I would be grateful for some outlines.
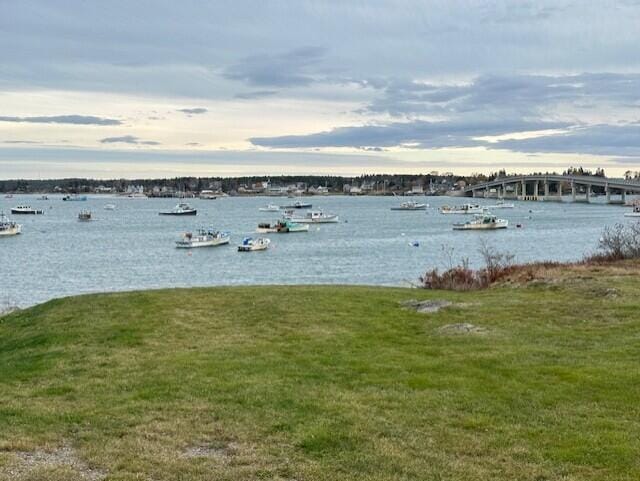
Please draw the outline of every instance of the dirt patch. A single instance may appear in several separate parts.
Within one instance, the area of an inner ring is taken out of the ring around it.
[[[81,479],[89,481],[100,481],[107,477],[107,473],[101,470],[90,467],[76,455],[75,449],[65,446],[52,451],[39,450],[10,452],[18,461],[5,469],[10,472],[2,474],[9,474],[12,479],[20,479],[28,477],[33,473],[37,471],[52,469],[65,468],[71,471]]]
[[[401,303],[402,306],[408,309],[414,310],[420,313],[434,313],[444,308],[449,307],[454,305],[451,301],[445,300],[426,300],[422,301],[414,300],[409,300]]]
[[[436,329],[437,332],[443,334],[483,334],[488,332],[486,328],[469,323],[457,323],[453,324],[448,324],[440,327]]]
[[[233,443],[221,445],[200,445],[187,447],[182,453],[182,457],[191,458],[215,458],[222,461],[226,461],[236,455],[238,450],[237,446]]]

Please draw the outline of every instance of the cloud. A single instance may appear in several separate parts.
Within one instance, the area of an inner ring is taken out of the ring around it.
[[[188,108],[178,109],[178,111],[187,114],[191,115],[192,114],[203,114],[208,112],[208,109],[200,107],[196,107],[198,108]]]
[[[7,122],[30,123],[63,124],[88,125],[99,125],[103,126],[122,125],[121,121],[115,119],[103,118],[94,116],[74,115],[60,115],[58,116],[42,116],[26,117],[0,116],[0,121]]]
[[[7,144],[38,144],[43,143],[39,141],[25,140],[4,140],[6,141],[2,141],[2,143]]]
[[[242,81],[248,84],[258,86],[285,87],[306,86],[314,81],[314,68],[323,58],[326,52],[325,48],[314,46],[305,46],[278,54],[269,54],[253,55],[246,57],[236,64],[226,69],[224,76],[228,79]]]
[[[513,139],[501,141],[491,145],[496,148],[507,149],[512,151],[541,153],[550,152],[587,154],[611,156],[640,156],[640,123],[622,125],[596,125],[571,129],[566,132],[527,139]]]
[[[467,147],[487,144],[487,141],[477,140],[476,137],[505,135],[514,132],[527,132],[563,128],[570,125],[562,122],[540,121],[527,121],[507,119],[473,121],[463,120],[432,122],[419,120],[408,122],[396,122],[379,125],[371,125],[335,128],[329,131],[314,133],[306,135],[294,135],[271,137],[258,137],[248,139],[252,144],[263,147],[292,149],[299,148],[334,147],[369,148],[402,146],[406,145],[417,148]]]
[[[160,142],[154,141],[142,140],[135,136],[131,135],[124,135],[126,136],[113,137],[109,137],[101,139],[100,142],[104,144],[119,143],[123,143],[135,145],[160,145]]]
[[[274,90],[257,90],[259,91],[254,91],[234,94],[234,98],[245,100],[250,100],[262,98],[272,96],[277,94],[278,92]]]

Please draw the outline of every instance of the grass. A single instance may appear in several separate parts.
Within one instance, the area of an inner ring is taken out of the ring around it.
[[[82,296],[53,301],[0,318],[0,480],[235,480],[258,479],[287,480],[635,480],[640,478],[640,372],[637,365],[640,331],[638,270],[629,268],[579,267],[572,275],[560,270],[526,286],[519,284],[466,293],[367,287],[251,287],[166,290]],[[399,303],[411,299],[446,299],[458,304],[435,313],[422,314],[402,308]],[[442,334],[439,327],[464,321],[487,329],[483,334]]]

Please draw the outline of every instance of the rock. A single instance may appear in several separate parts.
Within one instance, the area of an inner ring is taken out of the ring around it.
[[[449,301],[445,300],[426,300],[424,301],[411,300],[401,303],[406,308],[408,308],[420,313],[434,313],[438,311],[443,308],[448,307],[453,305],[453,303]]]
[[[457,323],[455,324],[448,324],[440,327],[436,330],[443,334],[479,334],[486,333],[488,329],[478,326],[474,325],[470,323]]]

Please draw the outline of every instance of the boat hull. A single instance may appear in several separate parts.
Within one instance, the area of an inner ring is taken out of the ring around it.
[[[159,215],[170,216],[194,216],[197,214],[197,210],[193,209],[195,210],[190,211],[178,212],[160,212]]]
[[[508,226],[508,222],[501,222],[493,224],[453,224],[453,230],[493,230],[506,229]]]
[[[425,205],[423,206],[413,207],[409,208],[397,207],[391,207],[390,210],[395,211],[423,211],[427,209],[427,206]]]
[[[191,248],[208,247],[212,247],[229,244],[230,239],[228,238],[207,240],[200,241],[196,240],[192,241],[176,241],[176,248],[185,248],[189,249]]]
[[[0,237],[5,236],[12,236],[21,234],[21,225],[16,225],[16,226],[5,229],[0,229]]]
[[[40,215],[44,214],[44,211],[35,209],[29,210],[13,209],[12,207],[11,212],[11,213],[15,215]]]

